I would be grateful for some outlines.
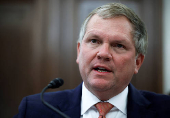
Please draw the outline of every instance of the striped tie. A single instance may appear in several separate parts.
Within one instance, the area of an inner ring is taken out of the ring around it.
[[[95,104],[95,106],[99,112],[99,117],[97,118],[106,118],[106,114],[113,108],[113,105],[107,102],[97,102],[99,103]]]

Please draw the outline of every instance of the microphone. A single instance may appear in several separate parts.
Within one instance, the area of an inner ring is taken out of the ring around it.
[[[64,81],[60,78],[55,78],[55,79],[51,81],[48,85],[48,88],[58,88],[64,84]]]
[[[45,91],[49,88],[53,88],[51,89],[56,88],[58,88],[63,85],[64,81],[60,78],[56,78],[53,80],[42,90],[41,94],[40,98],[41,96],[41,100],[43,103],[44,104],[59,114],[65,118],[71,118],[69,117],[65,114],[61,112],[61,111],[57,109],[53,106],[48,103],[43,99],[43,95]]]

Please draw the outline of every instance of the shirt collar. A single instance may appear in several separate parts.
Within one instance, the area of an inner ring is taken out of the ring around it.
[[[84,83],[83,81],[82,88],[82,92],[81,107],[81,115],[82,115],[90,108],[92,107],[97,103],[101,101],[85,87]],[[116,107],[118,109],[123,113],[127,115],[127,103],[128,89],[128,85],[122,92],[108,100],[109,101],[105,101],[110,103],[115,106],[114,107],[114,108]]]

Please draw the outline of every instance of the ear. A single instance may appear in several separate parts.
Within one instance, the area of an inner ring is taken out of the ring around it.
[[[139,54],[137,58],[136,59],[136,65],[135,69],[134,74],[137,74],[144,60],[145,56],[143,54]]]
[[[80,47],[80,42],[78,42],[77,45],[77,58],[76,61],[78,65],[79,63],[79,59]]]

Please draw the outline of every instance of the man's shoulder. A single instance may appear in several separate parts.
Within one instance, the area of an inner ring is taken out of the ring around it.
[[[143,115],[154,118],[157,117],[166,118],[170,118],[170,96],[156,93],[142,90],[138,90],[130,84],[129,87],[128,107],[128,111],[129,115],[133,116],[136,115],[135,117],[140,114],[141,115]],[[134,112],[135,110],[135,114]]]
[[[129,86],[129,103],[134,104],[132,103],[137,103],[139,105],[143,105],[148,106],[149,104],[150,108],[154,108],[153,109],[160,107],[159,108],[161,107],[165,109],[166,108],[170,109],[170,96],[166,95],[160,94],[153,92],[142,90],[137,90],[131,83]],[[134,102],[131,102],[132,101]]]
[[[165,100],[167,99],[168,101],[170,98],[170,96],[168,95],[161,94],[153,92],[143,90],[139,90],[140,93],[144,96],[151,99],[156,98],[161,98]]]
[[[69,89],[71,90],[66,90],[51,92],[46,92],[43,94],[43,98],[48,100],[49,99],[53,99],[56,98],[54,99],[66,97],[70,95],[68,94],[71,94],[73,90],[74,89]],[[26,96],[26,100],[27,99],[30,101],[34,100],[35,101],[39,100],[40,98],[41,93],[39,93],[35,94]]]
[[[153,102],[151,103],[156,103],[160,105],[161,104],[169,104],[170,106],[170,96],[168,95],[160,94],[153,92],[146,91],[142,90],[138,91],[142,94],[141,95],[149,101]]]
[[[67,114],[68,114],[72,113],[68,111],[70,111],[73,109],[79,109],[80,105],[81,93],[82,89],[81,88],[81,83],[79,86],[74,89],[60,91],[54,92],[48,92],[44,93],[43,97],[45,101],[52,105],[54,107],[58,109]],[[52,117],[56,116],[55,112],[47,107],[43,104],[40,97],[40,93],[38,94],[30,95],[23,98],[23,99],[20,104],[19,109],[19,114],[13,117],[16,118],[22,118],[26,116],[29,117],[39,117],[43,118]],[[60,117],[61,116],[57,116],[58,117]]]
[[[48,102],[49,100],[49,102],[54,100],[56,100],[54,101],[67,99],[75,95],[75,93],[80,93],[81,89],[80,87],[82,86],[80,84],[79,86],[73,89],[69,89],[60,91],[50,92],[45,92],[43,96],[43,98]],[[40,101],[40,93],[31,95],[24,97],[29,101]]]

